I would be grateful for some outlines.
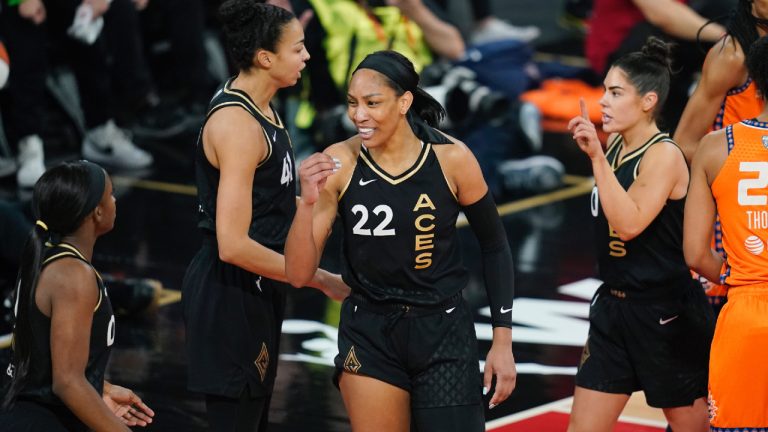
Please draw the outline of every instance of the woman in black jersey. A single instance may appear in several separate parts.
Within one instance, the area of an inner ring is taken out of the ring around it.
[[[286,127],[270,103],[277,90],[296,84],[309,56],[305,49],[302,26],[292,14],[284,9],[252,0],[227,0],[219,10],[229,54],[239,70],[238,74],[222,85],[213,96],[195,151],[196,182],[198,190],[198,226],[204,234],[202,247],[189,265],[183,284],[182,300],[186,330],[186,345],[189,363],[188,389],[205,394],[210,427],[214,431],[249,431],[266,429],[268,409],[275,378],[286,293],[291,287],[286,283],[283,246],[296,206],[294,158]],[[339,300],[350,292],[338,276],[318,269],[308,285],[320,289],[330,297]]]
[[[487,403],[490,409],[504,401],[515,387],[516,373],[511,344],[513,273],[509,244],[495,206],[474,156],[464,144],[434,129],[444,114],[443,107],[418,87],[419,78],[409,60],[395,51],[379,51],[364,58],[351,77],[348,94],[348,114],[359,134],[308,158],[299,169],[302,195],[286,243],[286,274],[295,287],[303,284],[314,274],[337,212],[345,232],[342,257],[344,281],[352,287],[352,295],[344,301],[340,320],[336,377],[354,431],[484,431],[483,394],[492,391]],[[483,378],[478,372],[478,351],[472,313],[461,294],[469,277],[462,265],[455,223],[460,211],[465,213],[480,242],[493,327],[493,344],[487,355]]]
[[[626,55],[613,64],[604,80],[605,93],[601,101],[603,130],[610,134],[605,153],[582,100],[582,116],[572,119],[569,126],[578,145],[590,158],[596,183],[591,199],[591,211],[596,220],[595,232],[600,276],[603,281],[591,304],[589,334],[576,378],[576,385],[569,430],[591,432],[611,431],[632,392],[643,389],[648,405],[662,409],[673,431],[708,431],[707,402],[707,368],[714,321],[700,284],[691,278],[682,251],[683,209],[689,182],[689,173],[682,150],[656,126],[657,116],[666,99],[670,83],[669,46],[657,38],[649,38],[642,51]]]
[[[23,251],[17,285],[12,361],[5,371],[8,384],[2,402],[3,411],[0,415],[0,428],[4,431],[129,431],[128,426],[145,426],[152,421],[153,412],[130,390],[105,382],[104,373],[115,334],[115,322],[108,296],[100,276],[90,263],[96,238],[112,230],[115,219],[115,199],[112,193],[112,182],[100,166],[86,161],[61,164],[47,171],[36,183],[33,196],[33,209],[37,220]]]

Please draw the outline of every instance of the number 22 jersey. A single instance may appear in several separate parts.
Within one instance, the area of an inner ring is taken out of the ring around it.
[[[731,286],[759,284],[768,284],[768,253],[765,246],[768,236],[768,123],[746,120],[726,128],[729,155],[711,185],[712,193],[716,201],[723,234],[723,245],[726,255],[725,265],[721,275],[721,282]]]
[[[339,214],[344,227],[344,237],[342,253],[343,279],[354,290],[373,300],[432,306],[451,297],[463,289],[468,280],[468,273],[463,266],[456,233],[456,222],[460,208],[456,197],[449,185],[431,144],[422,144],[422,149],[414,165],[398,176],[391,176],[378,166],[365,147],[361,146],[354,171],[339,199]]]

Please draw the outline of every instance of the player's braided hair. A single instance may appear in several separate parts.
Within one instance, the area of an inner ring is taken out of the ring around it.
[[[756,85],[758,91],[764,100],[768,99],[768,35],[755,41],[752,45],[748,53],[746,62],[749,73]]]

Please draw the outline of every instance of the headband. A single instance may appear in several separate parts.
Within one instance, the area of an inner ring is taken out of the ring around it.
[[[106,174],[103,168],[96,164],[85,160],[75,162],[85,168],[88,180],[88,195],[82,211],[77,220],[81,220],[87,216],[90,212],[94,210],[101,200],[103,196],[106,185]]]
[[[412,69],[401,63],[393,60],[386,54],[386,51],[379,51],[371,54],[367,55],[357,67],[353,73],[361,69],[368,69],[373,70],[384,75],[392,81],[413,94],[414,100],[419,99],[432,99],[424,90],[418,87],[419,77]],[[427,143],[440,144],[446,144],[453,143],[446,136],[439,132],[424,121],[417,113],[413,113],[410,109],[406,115],[406,118],[414,133],[419,139]]]

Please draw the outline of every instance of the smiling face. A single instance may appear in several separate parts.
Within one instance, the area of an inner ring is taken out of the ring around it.
[[[387,82],[386,78],[380,73],[370,69],[360,69],[354,73],[350,82],[347,99],[348,109],[348,116],[355,126],[365,145],[370,148],[378,146],[386,142],[405,121],[405,115],[410,105],[412,97],[410,92],[406,92],[399,97],[396,92]]]
[[[301,73],[310,57],[304,44],[304,34],[303,29],[298,20],[293,19],[283,26],[280,38],[275,48],[276,52],[271,52],[267,51],[268,60],[270,65],[270,74],[274,79],[280,83],[280,87],[287,87],[295,85],[301,77]]]
[[[631,128],[643,120],[649,119],[655,106],[655,93],[651,92],[644,95],[640,95],[623,70],[617,67],[611,67],[604,81],[605,92],[600,100],[603,129],[606,133],[616,132],[621,133]]]

